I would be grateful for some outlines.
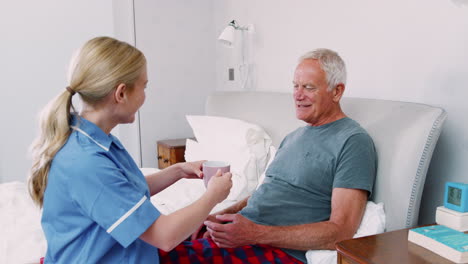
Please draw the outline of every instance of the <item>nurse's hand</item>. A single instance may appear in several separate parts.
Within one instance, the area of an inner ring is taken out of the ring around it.
[[[195,240],[201,238],[206,238],[210,237],[210,235],[207,230],[205,225],[203,224],[201,224],[197,229],[191,236],[190,240]],[[214,214],[210,214],[206,219],[206,221],[208,221],[218,223],[223,223],[223,222],[217,219],[216,216],[218,213]]]
[[[209,180],[206,193],[207,193],[214,198],[217,203],[218,203],[224,200],[228,195],[232,186],[232,173],[228,172],[222,174],[220,169],[218,170],[216,174]]]
[[[197,179],[201,179],[203,175],[202,170],[202,165],[205,160],[200,161],[180,163],[179,162],[180,168],[180,178],[185,178],[189,179],[193,178]]]

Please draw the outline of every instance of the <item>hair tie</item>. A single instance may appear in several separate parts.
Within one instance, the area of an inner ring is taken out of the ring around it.
[[[72,96],[76,93],[75,91],[68,86],[67,85],[66,90],[70,92]]]

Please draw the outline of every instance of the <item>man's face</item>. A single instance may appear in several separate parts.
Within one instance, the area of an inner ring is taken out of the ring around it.
[[[318,60],[312,59],[307,59],[300,62],[295,71],[293,83],[294,87],[294,96],[296,111],[296,117],[313,126],[318,126],[328,123],[335,113],[337,104],[334,100],[334,91],[328,91],[328,86],[325,73],[321,68]]]

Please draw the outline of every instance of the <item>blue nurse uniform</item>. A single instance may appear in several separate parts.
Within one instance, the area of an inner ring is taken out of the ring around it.
[[[159,263],[158,250],[154,247],[138,238],[161,214],[150,202],[150,193],[145,179],[138,167],[118,139],[111,134],[107,135],[96,125],[79,116],[72,116],[72,132],[64,146],[57,153],[52,162],[48,177],[48,182],[44,197],[42,225],[47,241],[47,251],[44,263]]]

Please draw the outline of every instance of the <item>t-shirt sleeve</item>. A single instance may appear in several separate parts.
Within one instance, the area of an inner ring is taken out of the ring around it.
[[[80,168],[74,168],[69,183],[72,197],[84,214],[88,216],[111,235],[116,241],[124,247],[127,247],[143,234],[160,215],[160,212],[153,206],[146,194],[146,190],[138,186],[127,178],[120,169],[107,157],[100,155],[96,155],[88,160],[80,162]]]
[[[363,133],[351,135],[345,143],[339,156],[334,180],[333,184],[333,188],[346,188],[367,190],[369,193],[369,198],[371,195],[376,175],[377,163],[377,159],[374,145],[370,135]]]

